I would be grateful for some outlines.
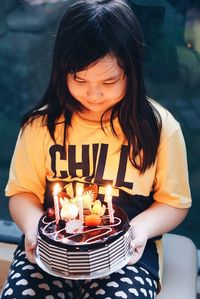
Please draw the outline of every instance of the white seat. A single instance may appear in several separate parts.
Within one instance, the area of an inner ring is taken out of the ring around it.
[[[197,299],[197,272],[198,267],[197,254],[197,250],[193,242],[188,238],[183,236],[172,234],[165,234],[163,238],[164,253],[163,278],[163,283],[161,292],[158,294],[157,299]]]

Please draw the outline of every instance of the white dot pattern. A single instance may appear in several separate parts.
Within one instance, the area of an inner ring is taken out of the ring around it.
[[[8,279],[4,287],[1,299],[17,299],[25,297],[52,299],[56,298],[65,299],[65,298],[72,299],[76,297],[77,292],[80,292],[81,298],[86,299],[131,299],[135,298],[144,299],[155,299],[158,284],[157,282],[144,267],[140,267],[136,264],[127,266],[120,270],[110,275],[102,277],[101,279],[73,281],[74,280],[63,279],[52,276],[42,271],[37,265],[29,263],[25,255],[24,249],[23,251],[18,250],[15,255],[15,258],[10,269]]]

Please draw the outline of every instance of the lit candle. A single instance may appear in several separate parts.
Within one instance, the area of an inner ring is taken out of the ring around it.
[[[55,217],[56,222],[56,226],[57,226],[60,218],[59,213],[59,201],[58,194],[60,191],[60,185],[57,183],[54,187],[53,197],[54,201]]]
[[[79,219],[83,222],[84,222],[83,209],[83,199],[82,197],[83,189],[80,185],[77,190],[78,203]]]
[[[114,223],[114,212],[112,204],[112,188],[110,185],[106,187],[106,199],[105,201],[107,202],[108,206],[109,217],[110,223]]]

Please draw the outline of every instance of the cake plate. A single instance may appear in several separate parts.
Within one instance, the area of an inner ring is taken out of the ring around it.
[[[104,277],[105,276],[109,275],[121,269],[125,266],[126,266],[128,262],[132,256],[132,251],[130,251],[126,258],[122,262],[118,264],[114,267],[111,269],[106,271],[99,270],[101,271],[96,271],[92,273],[89,275],[77,273],[78,274],[69,275],[56,271],[52,269],[45,264],[43,262],[40,258],[38,251],[38,247],[37,247],[34,254],[37,265],[44,271],[53,276],[63,278],[65,279],[78,280],[95,279]]]

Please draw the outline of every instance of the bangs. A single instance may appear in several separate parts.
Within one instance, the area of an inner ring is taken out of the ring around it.
[[[74,22],[74,19],[69,17],[65,22],[60,28],[59,32],[59,36],[57,42],[56,53],[58,58],[57,60],[61,73],[74,73],[83,69],[93,62],[105,56],[113,50],[112,43],[109,39],[109,37],[104,30],[101,22],[94,16],[87,17],[83,12]],[[73,19],[73,23],[68,21],[72,19]]]
[[[119,66],[127,71],[129,64],[126,60],[126,55],[123,55],[124,51],[119,50],[119,43],[116,48],[115,41],[116,40],[112,40],[109,36],[107,38],[105,33],[99,34],[95,31],[93,35],[92,33],[87,31],[87,36],[80,35],[79,39],[77,37],[76,47],[72,46],[70,52],[69,41],[66,46],[63,52],[62,58],[60,60],[60,71],[65,74],[70,73],[75,73],[83,70],[87,68],[91,64],[98,60],[104,58],[108,54],[113,54],[117,58]]]
[[[112,52],[112,47],[109,42],[109,41],[104,38],[100,36],[92,36],[90,35],[79,40],[77,47],[71,54],[71,59],[66,63],[64,63],[64,69],[65,73],[75,73],[79,71],[83,70],[86,68],[92,63],[104,57],[109,53]],[[64,60],[66,61],[65,57]]]

